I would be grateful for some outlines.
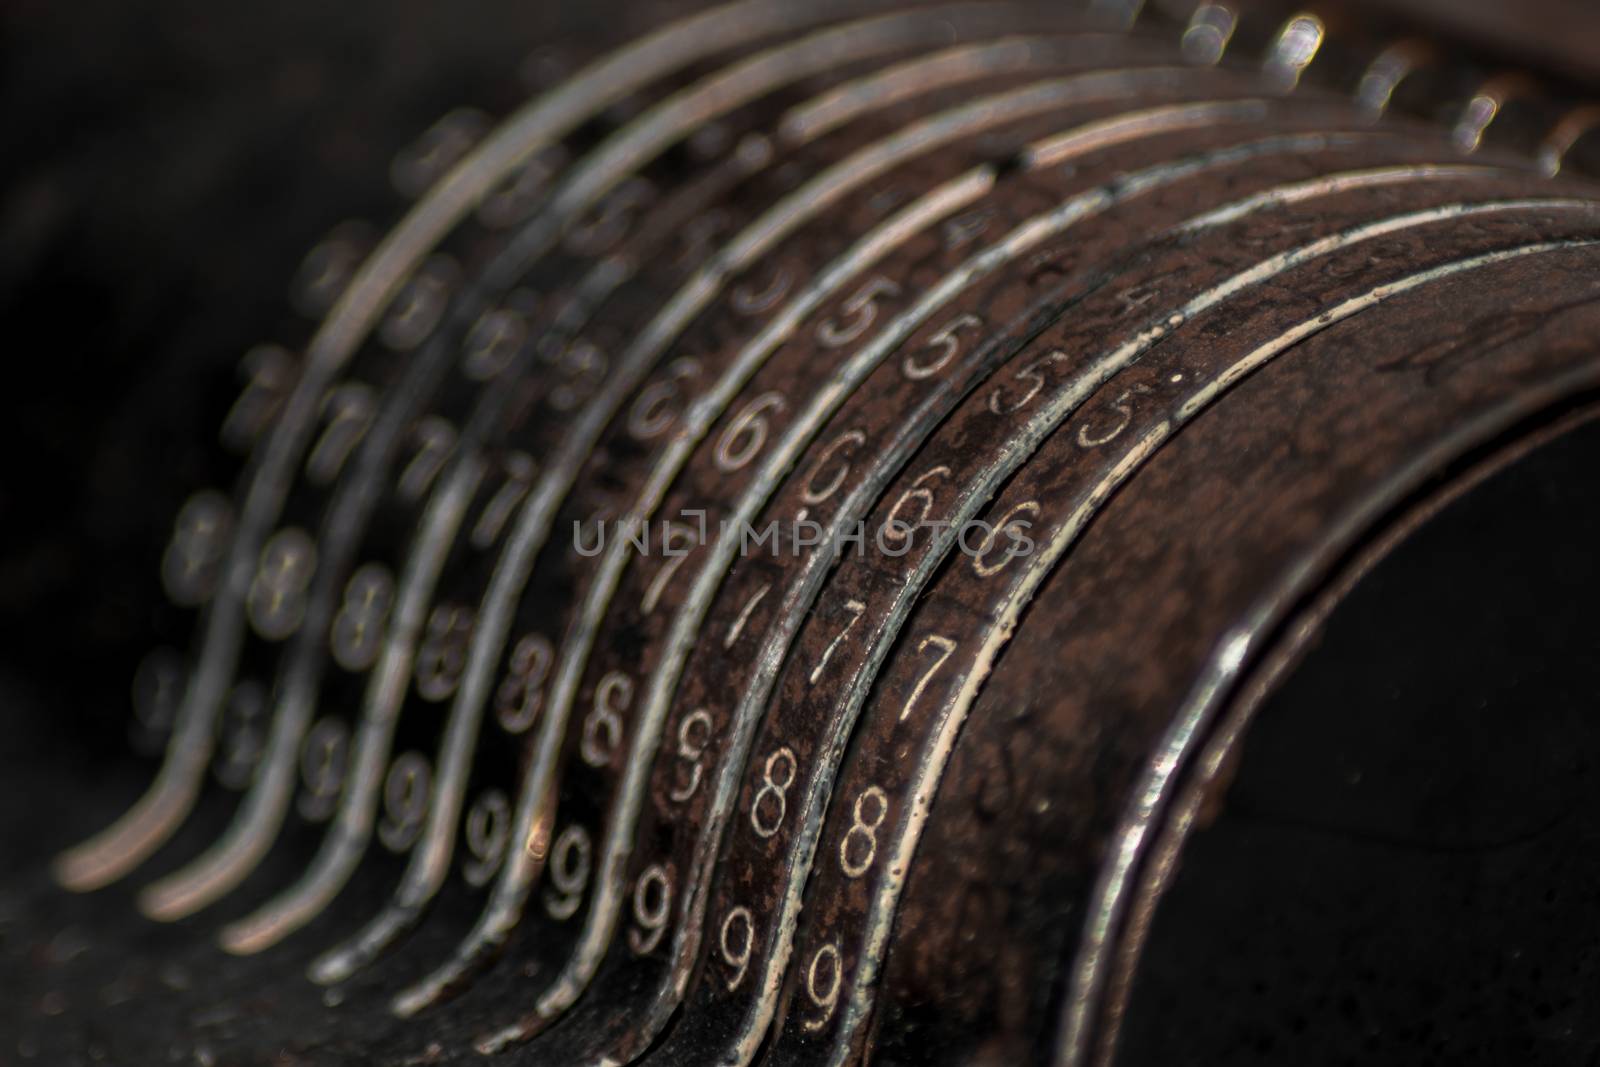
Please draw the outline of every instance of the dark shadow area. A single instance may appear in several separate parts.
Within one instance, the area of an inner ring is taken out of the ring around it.
[[[1155,922],[1123,1030],[1122,1067],[1234,1064],[1576,1065],[1596,1062],[1600,1029],[1592,998],[1600,970],[1600,628],[1593,613],[1600,594],[1600,426],[1591,424],[1527,456],[1450,505],[1378,565],[1333,612],[1321,641],[1265,705],[1243,741],[1242,760],[1219,818],[1192,838]]]

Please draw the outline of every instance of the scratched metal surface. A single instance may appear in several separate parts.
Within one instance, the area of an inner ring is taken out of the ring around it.
[[[388,12],[208,20],[173,5],[153,33],[174,76],[131,78],[145,95],[115,119],[116,81],[78,82],[21,50],[6,96],[32,104],[5,134],[32,165],[6,184],[6,314],[45,362],[37,401],[17,401],[6,495],[40,520],[6,529],[7,854],[17,857],[0,888],[0,1063],[1111,1064],[1216,1056],[1238,1033],[1195,1024],[1195,1043],[1157,1040],[1194,943],[1161,925],[1169,887],[1180,916],[1222,906],[1176,874],[1183,847],[1219,804],[1254,714],[1303,659],[1347,592],[1441,507],[1585,421],[1600,378],[1593,342],[1600,271],[1600,122],[1575,63],[1504,74],[1483,30],[1253,5],[741,2],[728,7]],[[1535,1048],[1550,1063],[1593,1046],[1587,1016]],[[251,71],[231,98],[207,100],[206,69],[231,60]],[[39,43],[66,33],[50,10],[11,15]],[[1300,1029],[1296,1063],[1345,1048]],[[1413,1063],[1412,1046],[1378,1036],[1366,1056]],[[84,69],[116,46],[69,37]],[[1249,1019],[1236,993],[1197,1018]],[[47,113],[95,152],[52,141]],[[318,47],[272,49],[304,29]]]

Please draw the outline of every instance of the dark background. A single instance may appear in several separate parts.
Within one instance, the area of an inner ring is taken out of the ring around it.
[[[149,637],[160,553],[178,506],[195,489],[227,480],[215,433],[238,387],[234,368],[244,352],[260,342],[302,343],[312,325],[291,311],[287,287],[301,258],[339,222],[357,218],[386,229],[405,206],[388,183],[389,159],[440,115],[463,104],[499,114],[624,27],[596,31],[596,5],[539,5],[502,0],[239,4],[162,0],[152,2],[15,0],[0,7],[0,314],[9,380],[0,399],[0,683],[49,708],[47,717],[4,713],[13,744],[66,745],[90,759],[122,751],[129,679]]]

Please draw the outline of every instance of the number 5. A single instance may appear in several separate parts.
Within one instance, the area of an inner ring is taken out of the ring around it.
[[[820,325],[817,331],[817,338],[825,346],[835,348],[850,343],[862,335],[873,323],[877,314],[876,300],[881,296],[895,297],[901,292],[900,287],[888,278],[876,275],[844,303],[843,308],[849,322],[841,326],[838,320],[831,318]]]

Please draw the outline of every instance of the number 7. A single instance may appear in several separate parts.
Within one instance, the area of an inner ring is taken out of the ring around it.
[[[828,644],[818,662],[807,678],[812,686],[817,683],[835,650],[862,616],[865,610],[865,603],[850,599],[845,605],[851,616],[845,626],[833,640]]]
[[[939,655],[913,688],[899,717],[899,722],[905,720],[929,683],[957,646],[956,642],[946,637],[935,634],[930,634],[922,639],[917,648],[917,655],[921,654],[931,645],[939,649]]]

